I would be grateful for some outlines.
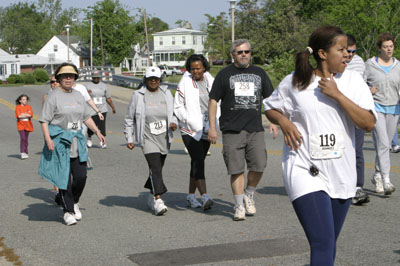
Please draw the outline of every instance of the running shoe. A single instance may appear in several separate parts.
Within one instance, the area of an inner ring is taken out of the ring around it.
[[[250,194],[246,194],[245,192],[244,197],[244,204],[246,212],[246,214],[251,216],[256,214],[256,211],[254,199],[254,193]]]
[[[168,208],[165,206],[164,201],[160,198],[158,199],[156,199],[154,205],[154,211],[156,216],[160,216],[167,212]]]
[[[355,205],[361,205],[365,203],[368,203],[370,200],[368,195],[361,187],[357,187],[356,194],[354,198],[352,198],[352,204]]]
[[[79,205],[80,204],[76,203],[74,205],[74,209],[75,215],[74,213],[74,218],[78,221],[82,219],[82,214],[80,210]]]
[[[372,178],[371,180],[372,184],[374,184],[376,187],[375,191],[378,193],[383,193],[384,191],[382,179],[382,177],[380,173],[375,173]]]
[[[245,209],[243,205],[235,205],[234,208],[235,212],[233,220],[236,221],[241,221],[245,220],[246,213]]]
[[[21,158],[22,160],[27,159],[29,158],[28,154],[24,153],[21,153]]]
[[[74,216],[74,214],[67,212],[65,212],[63,217],[65,224],[69,226],[72,225],[76,224],[77,222],[77,221]]]
[[[390,152],[395,153],[396,153],[400,152],[400,146],[398,145],[394,145],[396,146],[392,146],[392,149],[391,147]]]
[[[207,156],[210,156],[211,154],[211,152],[209,150],[207,153]]]
[[[214,203],[214,202],[211,197],[210,198],[207,194],[203,194],[201,198],[202,206],[202,207],[204,211],[210,209],[211,207]]]
[[[188,207],[194,208],[198,208],[203,206],[202,205],[196,198],[194,194],[189,194],[187,197],[187,203]]]
[[[189,154],[189,152],[185,146],[184,151],[186,154]]]
[[[147,203],[148,207],[152,210],[154,210],[154,202],[155,204],[154,199],[154,195],[151,193],[150,192],[148,198]]]
[[[393,184],[390,183],[392,182],[384,182],[383,185],[384,193],[385,195],[389,195],[393,193],[396,190]]]
[[[90,139],[88,136],[87,141],[87,147],[90,148],[91,148],[93,144],[92,143],[91,137]]]

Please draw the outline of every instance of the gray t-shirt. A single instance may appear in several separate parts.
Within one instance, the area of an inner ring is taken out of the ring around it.
[[[144,154],[152,153],[156,153],[167,154],[169,149],[168,138],[168,130],[167,119],[168,121],[167,108],[165,98],[163,94],[159,89],[155,92],[145,91],[145,115],[146,113],[145,122],[144,139],[143,150]]]
[[[206,132],[206,125],[208,122],[208,109],[209,95],[209,91],[207,87],[207,83],[206,79],[201,80],[203,81],[196,81],[197,85],[199,89],[199,97],[200,109],[202,114],[203,124],[203,130],[202,139],[208,139],[208,127]]]
[[[107,103],[106,104],[106,99],[111,97],[108,89],[107,84],[104,83],[100,81],[98,84],[96,84],[92,82],[85,84],[88,91],[91,91],[90,95],[93,101],[99,110],[99,111],[103,113],[108,112]],[[95,111],[91,109],[91,116],[96,115]]]
[[[78,91],[74,90],[70,92],[66,92],[60,89],[56,89],[50,94],[48,96],[43,106],[39,121],[43,122],[63,128],[65,130],[78,130],[82,128],[83,122],[90,118],[90,114],[88,106],[85,101],[82,95]],[[78,157],[77,146],[77,141],[75,137],[71,146],[71,150],[70,157],[74,158]]]

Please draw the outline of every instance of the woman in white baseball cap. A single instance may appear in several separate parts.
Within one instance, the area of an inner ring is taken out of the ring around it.
[[[144,187],[150,190],[148,201],[149,208],[154,211],[155,215],[162,215],[168,210],[160,196],[168,191],[163,181],[162,169],[173,138],[173,132],[177,127],[177,120],[173,112],[173,96],[166,86],[160,86],[161,80],[161,70],[157,67],[147,67],[144,79],[144,86],[134,92],[130,101],[124,124],[124,131],[127,142],[127,147],[132,150],[135,146],[133,142],[133,135],[135,135],[135,141],[140,144],[149,167],[149,175]]]

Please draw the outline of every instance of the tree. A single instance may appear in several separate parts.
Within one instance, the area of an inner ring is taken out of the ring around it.
[[[13,54],[20,53],[36,53],[45,43],[51,35],[51,32],[46,22],[44,14],[39,12],[34,4],[22,3],[17,3],[4,8],[0,17],[0,35],[1,41],[0,46],[5,50]]]
[[[186,20],[182,20],[180,19],[176,21],[175,24],[176,26],[182,28],[186,27],[186,24],[190,22]]]
[[[223,59],[222,52],[222,27],[224,28],[224,32],[225,38],[224,37],[225,52],[224,57],[225,59],[229,58],[229,46],[231,42],[230,37],[231,29],[227,25],[227,21],[225,17],[225,13],[221,12],[218,16],[214,17],[208,14],[204,14],[207,18],[207,23],[203,30],[207,32],[207,38],[204,44],[204,50],[209,53],[209,57],[213,60],[219,58]],[[222,25],[222,20],[224,22]]]
[[[128,15],[129,11],[125,10],[118,0],[103,0],[90,7],[86,14],[87,18],[93,18],[94,24],[94,28],[93,45],[100,51],[101,44],[100,41],[100,29],[101,31],[106,65],[112,64],[113,65],[118,66],[122,60],[130,54],[131,50],[131,45],[137,41],[134,19]],[[101,52],[96,54],[94,60],[97,65],[101,61]]]
[[[168,23],[167,23],[156,17],[147,16],[147,20],[146,20],[149,38],[149,42],[153,42],[153,38],[152,34],[154,33],[164,31],[169,29]],[[145,42],[145,37],[144,24],[143,15],[140,15],[135,27],[136,29],[137,34],[138,32],[140,42],[143,43]]]

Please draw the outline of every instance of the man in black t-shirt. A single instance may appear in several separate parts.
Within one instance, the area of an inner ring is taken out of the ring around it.
[[[217,102],[221,100],[221,116],[219,120],[220,128],[222,132],[223,142],[223,156],[228,172],[231,176],[231,184],[236,203],[234,219],[236,221],[244,220],[246,215],[254,215],[256,212],[253,196],[257,185],[261,178],[266,165],[267,156],[265,147],[264,134],[261,117],[261,106],[263,98],[267,98],[274,91],[269,78],[264,70],[251,64],[251,45],[246,39],[240,39],[233,42],[230,50],[234,63],[220,71],[216,77],[210,93],[209,110],[209,119],[210,125],[208,136],[210,142],[215,144],[218,137],[216,129],[216,118]],[[247,186],[245,190],[245,176],[244,174],[245,160],[249,171],[247,177]],[[271,130],[277,135],[277,127],[272,124]]]

